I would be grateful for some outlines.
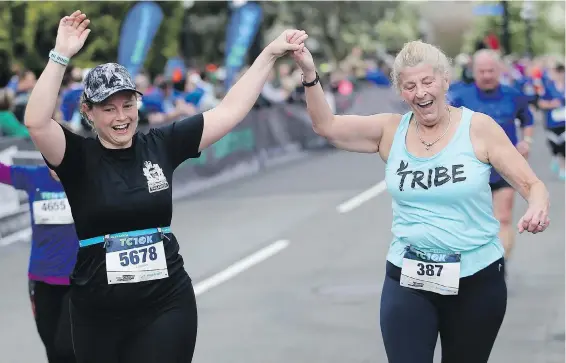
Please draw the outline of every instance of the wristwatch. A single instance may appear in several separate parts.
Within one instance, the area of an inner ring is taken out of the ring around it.
[[[310,87],[314,86],[319,83],[320,79],[317,71],[316,73],[315,71],[316,77],[312,82],[306,83],[304,78],[304,74],[301,75],[301,77],[302,85],[305,87]]]

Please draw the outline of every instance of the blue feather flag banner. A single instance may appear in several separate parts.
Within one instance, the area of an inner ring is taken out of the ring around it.
[[[224,86],[227,91],[232,86],[237,73],[239,72],[243,65],[249,49],[253,41],[256,36],[261,24],[263,15],[261,6],[257,3],[249,2],[241,6],[234,9],[229,23],[227,28],[225,52],[225,62],[226,74]]]
[[[119,43],[118,54],[118,63],[124,66],[130,73],[134,77],[138,74],[144,63],[147,57],[150,47],[164,17],[162,9],[157,3],[149,1],[143,1],[138,3],[131,8],[122,24]]]

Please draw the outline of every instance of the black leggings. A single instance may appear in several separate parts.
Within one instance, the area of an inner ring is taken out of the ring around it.
[[[440,333],[442,352],[442,363],[483,363],[487,362],[504,317],[507,303],[507,289],[504,277],[504,262],[502,258],[474,275],[460,279],[459,295],[448,296],[402,287],[399,283],[401,269],[388,262],[386,269],[386,275],[381,296],[380,323],[384,344],[389,363],[432,363],[437,339]]]
[[[28,289],[37,328],[40,337],[45,347],[47,358],[49,363],[74,363],[75,361],[72,344],[71,333],[71,328],[69,316],[69,296],[70,286],[66,285],[52,285],[42,282],[29,280]]]
[[[548,136],[547,137],[547,141],[551,150],[552,156],[557,156],[559,155],[563,157],[565,156],[566,147],[566,143],[563,139],[563,135],[565,131],[565,127],[560,127],[554,128],[547,129]]]
[[[197,333],[197,311],[194,290],[190,284],[158,310],[140,310],[130,315],[117,318],[103,318],[92,316],[74,307],[71,298],[71,317],[73,341],[77,363],[190,363],[193,356]],[[146,318],[151,315],[151,319]]]

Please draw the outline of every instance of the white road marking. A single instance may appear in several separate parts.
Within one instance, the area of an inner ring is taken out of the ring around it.
[[[5,246],[18,242],[29,241],[31,238],[32,233],[32,229],[31,228],[27,228],[25,229],[20,231],[12,234],[5,237],[0,238],[0,246]]]
[[[385,180],[383,180],[370,188],[357,195],[336,207],[339,213],[346,213],[351,211],[368,201],[377,196],[386,190],[386,184]]]
[[[237,262],[220,272],[194,285],[195,296],[200,295],[209,290],[225,282],[246,270],[278,253],[290,245],[288,240],[279,240],[268,246]]]
[[[19,158],[32,159],[43,160],[43,158],[42,154],[38,151],[19,150],[11,156],[14,158]]]

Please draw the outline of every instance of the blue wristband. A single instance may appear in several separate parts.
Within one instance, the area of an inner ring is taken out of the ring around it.
[[[55,51],[56,50],[52,49],[49,54],[49,58],[55,62],[64,66],[66,66],[69,64],[70,60],[70,58],[63,56]]]

